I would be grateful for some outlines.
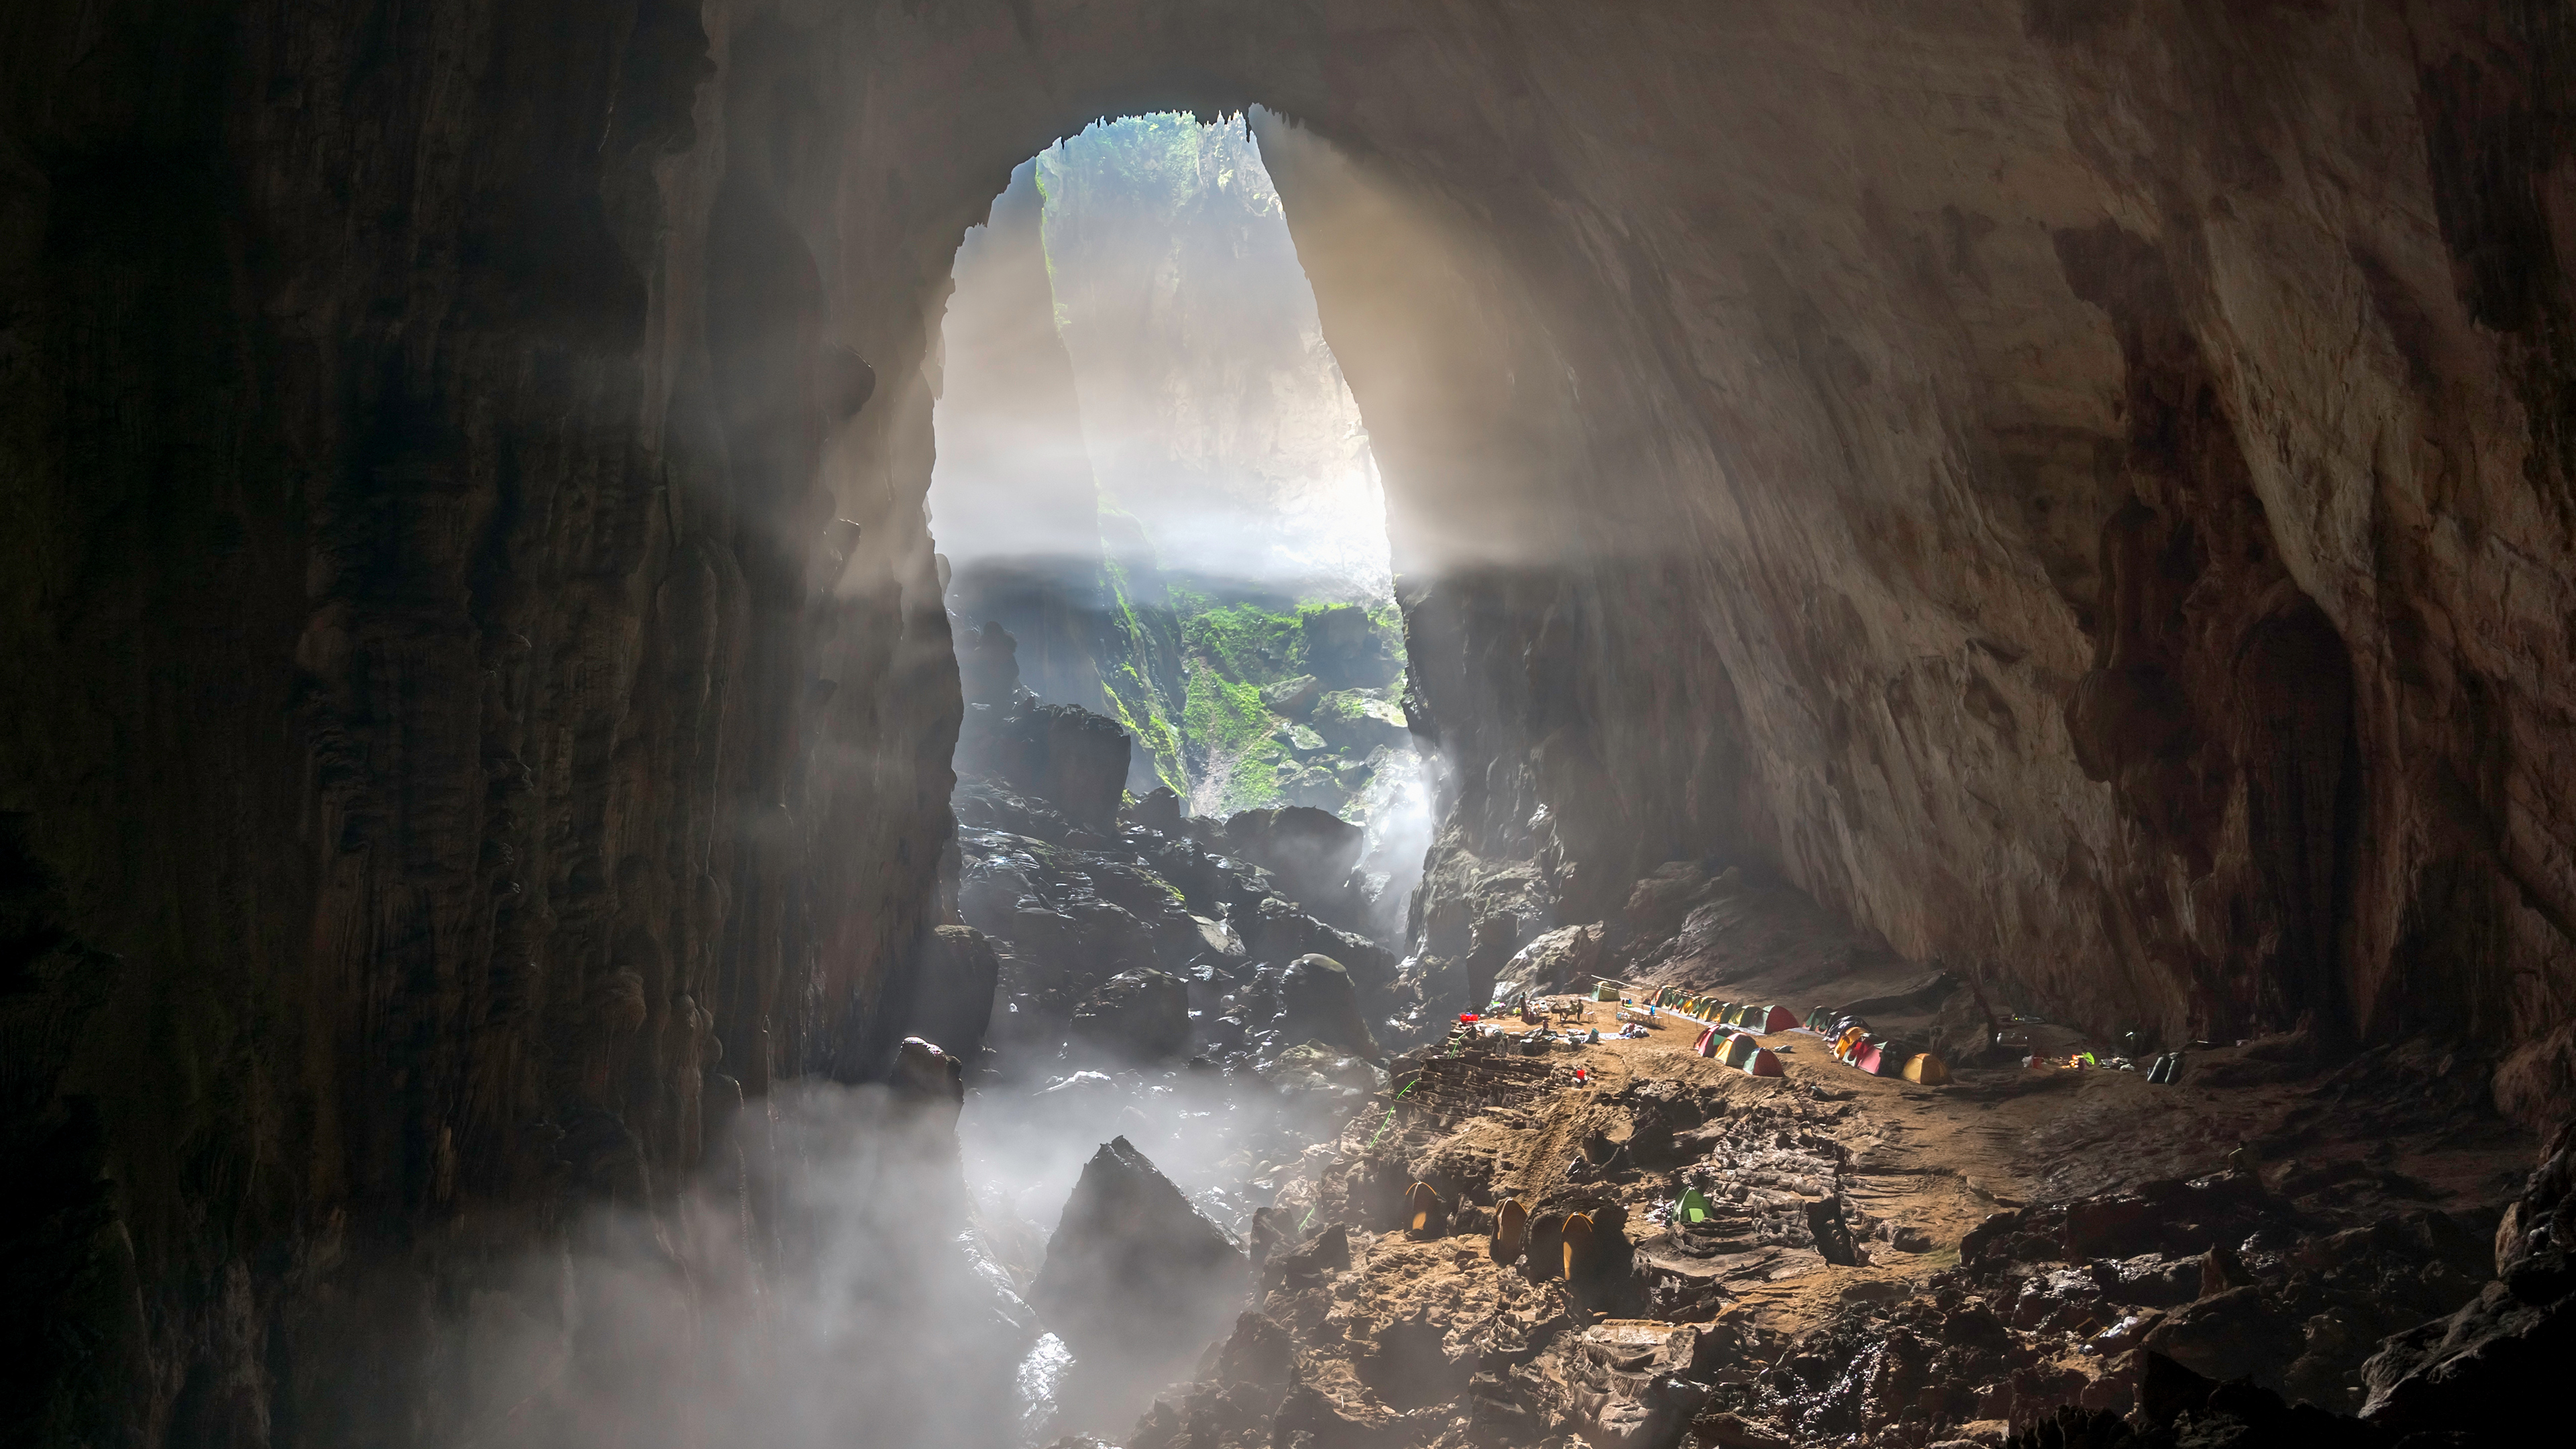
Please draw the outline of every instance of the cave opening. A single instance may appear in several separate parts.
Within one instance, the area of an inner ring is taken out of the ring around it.
[[[1366,424],[1329,344],[1257,132],[1280,123],[1255,111],[1215,119],[1164,111],[1101,121],[1029,158],[960,245],[933,361],[935,457],[926,501],[965,709],[955,753],[959,918],[993,949],[991,1017],[971,1027],[990,1048],[959,1123],[960,1146],[986,1249],[1024,1291],[1033,1291],[1051,1236],[1099,1143],[1125,1140],[1210,1220],[1243,1237],[1282,1167],[1342,1125],[1345,1093],[1381,1084],[1368,1028],[1311,1042],[1330,1085],[1289,1110],[1247,1097],[1220,1065],[1308,1046],[1279,1007],[1295,959],[1401,952],[1430,830],[1429,781],[1407,720],[1404,621],[1396,603],[1383,487]],[[1181,1365],[1088,1344],[1076,1355],[1051,1333],[1033,1346],[1018,1378],[1028,1428],[1119,1430]]]
[[[1098,123],[1025,162],[960,248],[941,340],[930,509],[970,714],[1009,711],[1015,684],[1049,704],[1078,706],[1117,721],[1132,742],[1122,786],[1131,797],[1169,788],[1184,813],[1219,818],[1244,810],[1303,805],[1366,828],[1420,801],[1420,769],[1403,713],[1405,637],[1393,596],[1383,488],[1360,409],[1334,358],[1249,117],[1211,123],[1178,112]],[[1395,842],[1372,841],[1371,864],[1382,874],[1403,874]],[[973,728],[963,760],[983,775],[997,762],[976,757]]]

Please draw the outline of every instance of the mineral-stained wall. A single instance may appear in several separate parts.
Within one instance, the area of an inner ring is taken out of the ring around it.
[[[955,245],[1021,160],[1103,112],[1263,103],[1305,125],[1266,153],[1386,479],[1421,706],[1448,756],[1453,807],[1426,921],[1471,919],[1478,899],[1582,921],[1662,858],[1764,863],[1891,940],[2062,1014],[2179,1037],[2311,1021],[2325,1035],[2452,1031],[2502,1059],[2497,1098],[2535,1119],[2576,1101],[2576,671],[2576,299],[2576,30],[2544,0],[2199,5],[2180,0],[1768,0],[1620,5],[789,0],[27,4],[0,19],[0,517],[0,810],[7,811],[0,1132],[12,1147],[10,1390],[52,1442],[335,1442],[438,1435],[436,1417],[349,1417],[406,1398],[388,1306],[425,1314],[589,1195],[652,1200],[739,1098],[785,1073],[865,1073],[900,1015],[944,847],[956,688],[920,497],[929,473],[927,354]]]

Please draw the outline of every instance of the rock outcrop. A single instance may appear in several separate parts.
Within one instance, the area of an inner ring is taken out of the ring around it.
[[[1118,1361],[1153,1360],[1194,1353],[1238,1313],[1250,1281],[1243,1252],[1122,1137],[1102,1146],[1086,1167],[1048,1246],[1045,1263],[1029,1294],[1046,1324],[1085,1358]]]
[[[990,776],[1045,799],[1071,821],[1100,834],[1114,828],[1128,774],[1132,740],[1115,722],[1077,706],[1045,704],[1021,688],[1006,707],[968,703],[954,759],[959,773]]]
[[[2370,1395],[2363,1416],[2396,1434],[2437,1433],[2488,1420],[2506,1403],[2528,1403],[2533,1385],[2563,1368],[2576,1344],[2576,1272],[2566,1235],[2576,1228],[2576,1126],[2561,1127],[2522,1195],[2507,1208],[2494,1240],[2496,1278],[2452,1316],[2430,1320],[2387,1343],[2364,1368]]]

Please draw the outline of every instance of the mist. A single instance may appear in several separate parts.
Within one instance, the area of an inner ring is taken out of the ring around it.
[[[744,1107],[694,1180],[651,1215],[625,1204],[592,1208],[564,1234],[560,1251],[499,1261],[454,1325],[422,1348],[423,1377],[447,1381],[451,1420],[435,1438],[461,1449],[695,1449],[732,1442],[784,1449],[876,1443],[975,1449],[1018,1442],[1018,1409],[1008,1387],[1039,1326],[975,1226],[955,1147],[953,1106],[907,1100],[885,1087],[793,1082]]]

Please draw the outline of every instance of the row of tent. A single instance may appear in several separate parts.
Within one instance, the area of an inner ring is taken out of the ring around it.
[[[1830,1040],[1835,1058],[1872,1075],[1897,1078],[1925,1085],[1940,1085],[1951,1079],[1945,1062],[1933,1053],[1873,1035],[1865,1020],[1821,1007],[1810,1013],[1805,1023],[1807,1029]]]
[[[1725,1066],[1735,1067],[1755,1076],[1783,1076],[1784,1072],[1776,1054],[1755,1041],[1752,1029],[1723,1024],[1707,1026],[1696,1040],[1693,1050],[1697,1055],[1721,1060]]]
[[[1660,989],[1649,998],[1650,1003],[1660,1009],[1673,1011],[1726,1026],[1768,1034],[1796,1029],[1800,1023],[1795,1013],[1782,1006],[1717,1001],[1713,998],[1692,996],[1670,987]]]
[[[1951,1079],[1946,1064],[1935,1054],[1872,1035],[1865,1020],[1824,1007],[1815,1008],[1803,1021],[1786,1006],[1712,1000],[1664,987],[1649,998],[1651,1005],[1712,1022],[1697,1038],[1693,1050],[1703,1057],[1724,1059],[1725,1064],[1761,1077],[1784,1074],[1776,1055],[1751,1039],[1803,1028],[1831,1042],[1836,1059],[1871,1074],[1936,1086]]]
[[[1563,1274],[1569,1279],[1583,1278],[1607,1262],[1607,1249],[1616,1236],[1616,1228],[1603,1228],[1589,1211],[1568,1214],[1555,1231]],[[1503,1200],[1495,1209],[1490,1254],[1497,1263],[1511,1263],[1533,1244],[1532,1219],[1527,1206],[1516,1198]],[[1411,1236],[1421,1237],[1444,1231],[1448,1207],[1430,1185],[1416,1180],[1405,1196],[1405,1226]]]

